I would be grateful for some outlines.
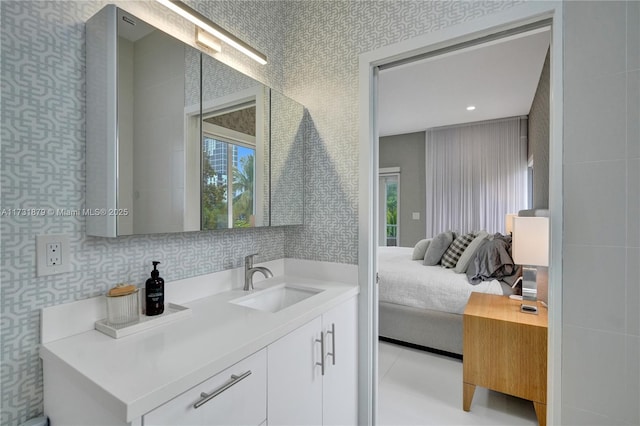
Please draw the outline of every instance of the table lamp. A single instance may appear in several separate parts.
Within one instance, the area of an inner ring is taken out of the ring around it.
[[[515,217],[513,220],[513,246],[512,251],[514,264],[515,263],[523,266],[522,287],[522,293],[523,303],[520,311],[537,314],[537,304],[528,302],[535,302],[537,299],[537,287],[536,280],[537,266],[548,266],[549,260],[549,217]]]
[[[518,214],[511,214],[507,214],[505,217],[505,235],[512,235],[513,231],[513,219],[518,216],[517,215]]]

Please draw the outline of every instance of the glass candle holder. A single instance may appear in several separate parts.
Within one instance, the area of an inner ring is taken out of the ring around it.
[[[126,295],[113,296],[105,295],[107,302],[107,322],[111,325],[120,325],[137,322],[140,316],[139,293],[139,289],[136,289],[134,292]]]

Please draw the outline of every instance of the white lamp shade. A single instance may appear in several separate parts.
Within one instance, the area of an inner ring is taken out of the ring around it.
[[[516,215],[518,214],[507,214],[505,218],[505,234],[508,235],[513,233],[513,219],[518,216]]]
[[[512,249],[513,259],[515,263],[520,265],[541,266],[548,266],[549,260],[549,219],[546,217],[514,217],[513,222],[513,245]]]

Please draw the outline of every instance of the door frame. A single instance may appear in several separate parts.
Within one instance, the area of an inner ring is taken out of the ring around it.
[[[547,420],[550,425],[561,423],[561,360],[562,302],[562,220],[563,204],[562,195],[563,71],[562,67],[563,57],[563,6],[561,1],[523,3],[506,10],[387,46],[359,55],[359,223],[358,227],[359,245],[358,271],[360,291],[359,302],[359,424],[377,424],[378,302],[376,281],[377,267],[378,140],[376,119],[378,66],[433,51],[547,19],[551,19],[550,115],[549,178],[550,239],[549,304],[552,308],[549,313],[548,353]]]

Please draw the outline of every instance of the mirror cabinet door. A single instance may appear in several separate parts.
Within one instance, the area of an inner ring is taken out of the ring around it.
[[[189,138],[197,138],[198,129],[193,129],[192,117],[197,117],[200,103],[200,52],[163,32],[119,9],[117,53],[118,87],[117,97],[118,115],[118,168],[117,205],[120,210],[128,210],[128,215],[117,215],[117,234],[123,235],[181,232],[199,229],[199,223],[193,220],[193,207],[188,201],[185,189],[186,177],[186,148]]]
[[[86,196],[87,235],[113,237],[124,235],[181,232],[200,229],[199,214],[196,224],[192,219],[193,213],[187,203],[186,180],[186,149],[189,138],[198,138],[200,131],[189,127],[197,124],[200,108],[200,52],[113,5],[107,5],[86,22],[87,68],[87,134],[86,149],[87,171]]]

